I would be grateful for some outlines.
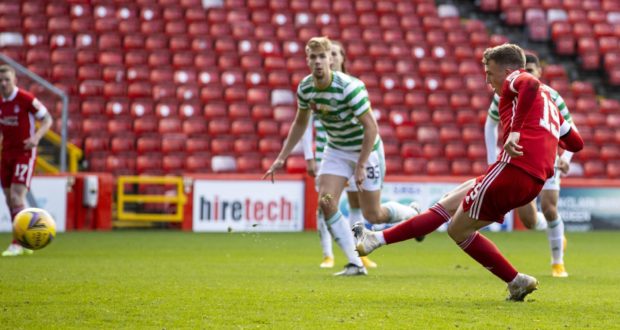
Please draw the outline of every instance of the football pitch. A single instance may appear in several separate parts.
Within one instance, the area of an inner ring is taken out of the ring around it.
[[[432,234],[422,243],[410,241],[379,249],[370,257],[380,265],[364,277],[340,278],[331,276],[345,264],[344,256],[336,249],[336,268],[328,270],[318,268],[321,256],[317,233],[249,233],[205,234],[164,231],[115,231],[111,232],[77,232],[59,235],[50,246],[30,256],[0,259],[0,329],[87,329],[104,328],[194,329],[279,328],[283,329],[322,328],[412,328],[421,329],[444,328],[503,329],[608,329],[620,327],[620,232],[569,233],[566,263],[570,278],[556,279],[550,276],[549,254],[545,232],[486,233],[519,270],[538,277],[540,287],[522,303],[504,301],[507,294],[504,284],[468,257],[443,233]],[[1,234],[0,239],[3,247],[11,235]]]

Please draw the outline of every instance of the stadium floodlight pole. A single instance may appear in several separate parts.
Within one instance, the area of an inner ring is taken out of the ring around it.
[[[60,172],[66,172],[67,168],[67,133],[68,111],[69,98],[67,94],[44,79],[4,54],[0,53],[0,59],[12,66],[20,73],[25,75],[43,86],[54,94],[60,97],[62,101],[62,117],[61,136],[60,159]]]

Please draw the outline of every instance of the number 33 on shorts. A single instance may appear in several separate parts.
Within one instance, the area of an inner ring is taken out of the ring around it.
[[[381,178],[381,174],[380,170],[379,165],[374,165],[376,166],[372,166],[366,167],[366,175],[368,179],[379,179]]]

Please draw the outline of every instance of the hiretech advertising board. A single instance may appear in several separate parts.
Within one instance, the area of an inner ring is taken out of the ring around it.
[[[269,181],[251,180],[234,180],[196,179],[193,185],[193,231],[204,232],[245,231],[279,232],[302,231],[304,227],[304,184],[303,180],[295,181],[284,181],[273,184]]]

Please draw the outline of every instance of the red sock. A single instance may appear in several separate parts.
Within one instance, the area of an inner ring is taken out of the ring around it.
[[[384,238],[387,244],[390,244],[429,234],[435,230],[450,219],[450,215],[440,204],[436,204],[425,212],[422,213],[393,227],[383,231]]]
[[[466,240],[458,244],[464,251],[483,266],[505,282],[509,283],[517,276],[518,272],[500,252],[494,243],[478,232],[475,232]]]
[[[20,205],[10,209],[11,217],[11,222],[13,222],[16,215],[25,208],[23,205]],[[12,242],[12,244],[19,244],[19,242],[17,240],[13,239]]]

